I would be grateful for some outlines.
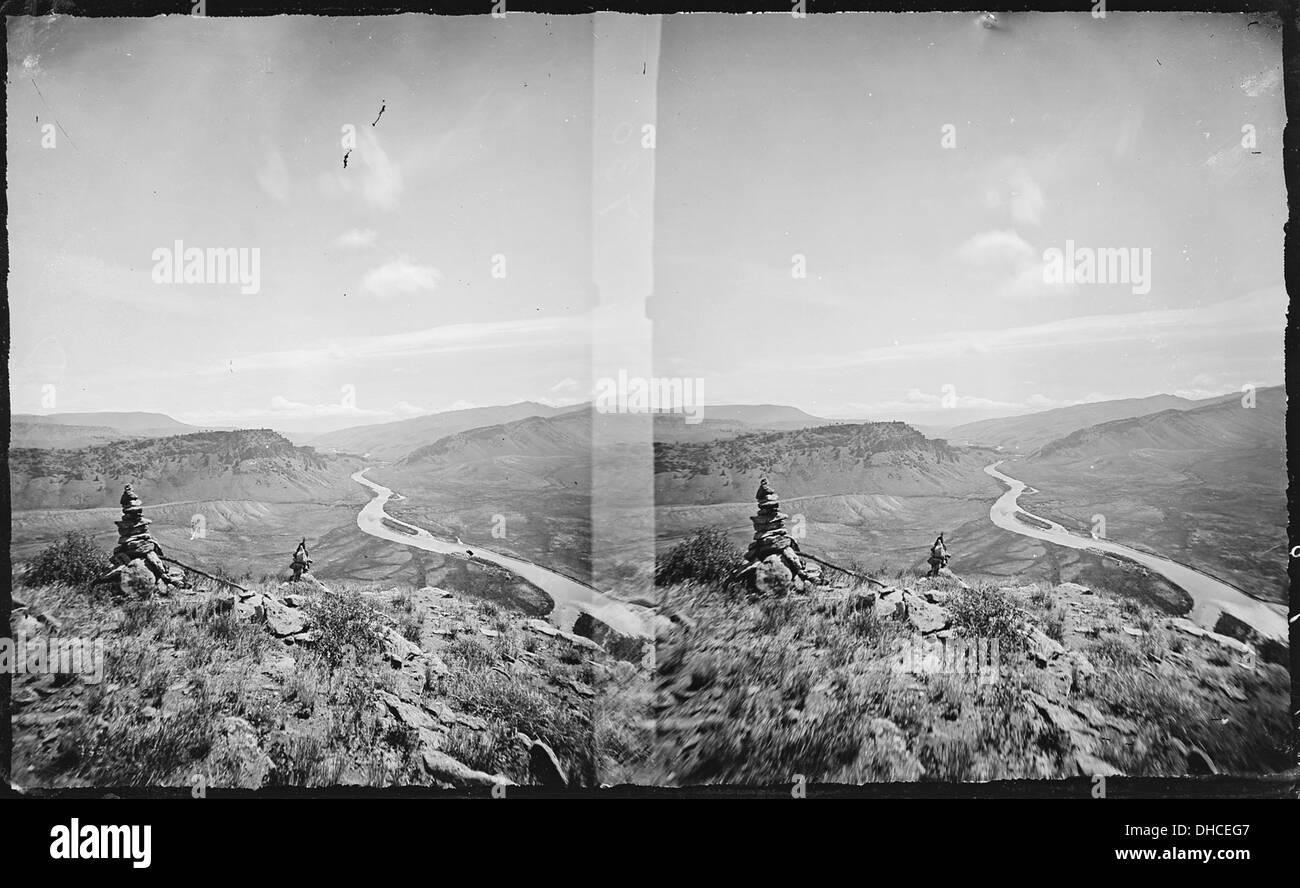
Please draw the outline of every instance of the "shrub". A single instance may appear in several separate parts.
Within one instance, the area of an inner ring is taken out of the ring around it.
[[[311,600],[307,605],[313,621],[317,652],[333,669],[345,662],[350,651],[360,658],[379,652],[384,626],[378,614],[355,592],[342,592],[335,594],[325,594]]]
[[[59,541],[42,550],[32,561],[25,583],[34,586],[63,583],[73,586],[85,586],[107,573],[112,567],[108,554],[95,544],[91,535],[83,531],[74,531],[68,533]]]
[[[673,547],[662,560],[657,562],[655,573],[655,585],[666,586],[690,580],[695,580],[705,584],[719,586],[729,585],[742,562],[743,555],[728,539],[724,532],[712,527],[698,529],[691,537]]]
[[[1021,644],[1022,638],[1018,630],[1020,619],[1019,610],[1003,592],[995,588],[975,589],[961,589],[950,598],[947,605],[956,626],[969,636],[998,640],[1000,644],[1017,647]]]
[[[595,633],[595,620],[590,613],[584,611],[578,615],[574,623],[572,630],[574,634],[588,638],[593,638]]]

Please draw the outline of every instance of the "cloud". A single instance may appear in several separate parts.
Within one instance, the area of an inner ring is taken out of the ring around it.
[[[332,178],[326,179],[326,190],[359,196],[366,202],[379,209],[390,210],[396,206],[403,190],[403,177],[401,167],[389,157],[372,127],[364,126],[360,128],[359,143],[349,156],[347,167],[337,169]]]
[[[992,230],[975,235],[958,247],[957,254],[963,260],[974,264],[993,265],[1019,264],[1028,259],[1032,259],[1034,252],[1032,246],[1012,230]]]
[[[1077,284],[1049,283],[1045,280],[1043,259],[1028,242],[1013,230],[992,230],[975,235],[957,248],[956,256],[972,266],[987,285],[1001,298],[1019,302],[1060,296],[1076,291]]]
[[[258,184],[266,193],[282,204],[286,204],[289,198],[291,186],[290,176],[287,166],[278,150],[272,149],[264,164],[257,172],[255,177]]]
[[[382,298],[410,295],[422,292],[431,292],[435,290],[442,274],[434,267],[413,264],[403,257],[389,262],[366,273],[361,282],[361,292]]]
[[[1025,226],[1037,226],[1041,224],[1046,202],[1044,191],[1034,176],[1020,159],[1008,158],[997,164],[988,176],[993,180],[984,186],[985,201],[991,209],[1006,210],[1015,224]]]
[[[337,238],[336,245],[349,248],[358,248],[372,245],[379,235],[375,230],[353,228],[346,231]]]
[[[401,358],[422,355],[536,349],[558,346],[568,349],[586,341],[591,325],[590,320],[580,315],[554,318],[537,318],[528,320],[454,324],[407,332],[329,341],[306,347],[258,353],[182,369],[197,375],[216,375],[231,373],[270,372],[373,362],[390,363]]]
[[[579,383],[570,376],[560,380],[552,386],[548,391],[553,392],[574,391],[579,387]]]
[[[932,363],[955,359],[973,338],[983,344],[992,355],[1026,351],[1043,351],[1058,353],[1063,349],[1092,347],[1122,343],[1140,343],[1185,341],[1221,347],[1226,336],[1267,333],[1280,337],[1285,329],[1288,300],[1284,288],[1277,286],[1254,291],[1239,298],[1196,308],[1154,309],[1133,312],[1075,317],[1040,324],[973,331],[961,331],[898,345],[881,346],[838,355],[822,355],[787,359],[787,372],[810,371],[913,362]]]

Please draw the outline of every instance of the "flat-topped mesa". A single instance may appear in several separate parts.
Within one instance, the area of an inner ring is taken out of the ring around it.
[[[745,554],[746,566],[740,571],[752,591],[760,593],[771,592],[781,594],[791,588],[797,591],[804,591],[807,585],[816,581],[817,571],[807,564],[799,554],[798,546],[785,529],[785,521],[789,516],[781,512],[779,498],[764,476],[755,495],[758,506],[757,514],[750,518],[754,528],[754,537]]]
[[[118,544],[112,554],[113,570],[98,582],[117,580],[124,594],[147,594],[155,591],[166,594],[174,587],[185,586],[182,572],[168,566],[162,559],[162,549],[147,531],[151,520],[143,516],[142,500],[133,492],[132,485],[126,484],[120,500],[123,518],[115,523],[119,531]]]

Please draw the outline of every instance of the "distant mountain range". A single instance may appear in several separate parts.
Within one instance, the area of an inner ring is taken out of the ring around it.
[[[12,414],[11,419],[11,436],[10,447],[59,448],[75,449],[127,438],[154,438],[208,431],[212,429],[182,423],[165,414],[148,412],[91,412],[87,413],[29,414]]]
[[[1153,452],[1203,454],[1207,452],[1263,448],[1283,453],[1285,448],[1285,389],[1277,386],[1257,390],[1254,408],[1243,407],[1241,395],[1191,402],[1191,407],[1179,407],[1096,424],[1077,430],[1044,445],[1030,457],[1030,461],[1095,461],[1101,458],[1136,452],[1147,455]]]
[[[353,427],[309,438],[311,445],[319,449],[365,454],[377,460],[395,460],[418,448],[428,445],[442,438],[476,428],[495,426],[527,418],[556,416],[575,409],[571,407],[554,407],[534,402],[526,401],[508,405],[474,408],[430,414],[400,421]]]
[[[1236,394],[1201,400],[1193,400],[1166,394],[1142,398],[1123,399],[1082,404],[1019,416],[984,420],[961,425],[948,429],[943,436],[953,444],[968,444],[1000,447],[1004,450],[1026,455],[1055,440],[1087,427],[1108,422],[1153,414],[1168,410],[1185,411],[1224,401],[1237,402],[1241,396]]]

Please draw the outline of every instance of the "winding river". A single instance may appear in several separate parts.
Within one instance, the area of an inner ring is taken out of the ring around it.
[[[469,557],[472,550],[473,557],[496,564],[516,574],[546,592],[556,604],[549,618],[562,628],[569,629],[579,613],[584,612],[624,635],[650,637],[646,622],[636,610],[607,596],[590,586],[531,562],[499,553],[477,545],[471,547],[438,539],[425,530],[392,517],[383,510],[394,492],[364,477],[365,469],[351,476],[353,480],[371,490],[376,495],[358,514],[357,525],[363,532],[382,539],[440,554]],[[398,531],[384,524],[385,520],[409,529],[409,533]]]
[[[1009,488],[990,508],[990,518],[996,526],[1029,537],[1076,549],[1118,555],[1136,562],[1159,574],[1186,592],[1194,600],[1190,620],[1207,629],[1213,629],[1221,613],[1227,613],[1251,626],[1265,636],[1285,640],[1287,636],[1286,613],[1281,607],[1254,599],[1238,589],[1186,565],[1130,548],[1110,540],[1085,537],[1071,533],[1062,526],[1027,511],[1017,504],[1017,497],[1026,490],[1026,484],[997,471],[1003,460],[983,469]],[[1049,526],[1045,529],[1028,524],[1015,518],[1018,511]]]

